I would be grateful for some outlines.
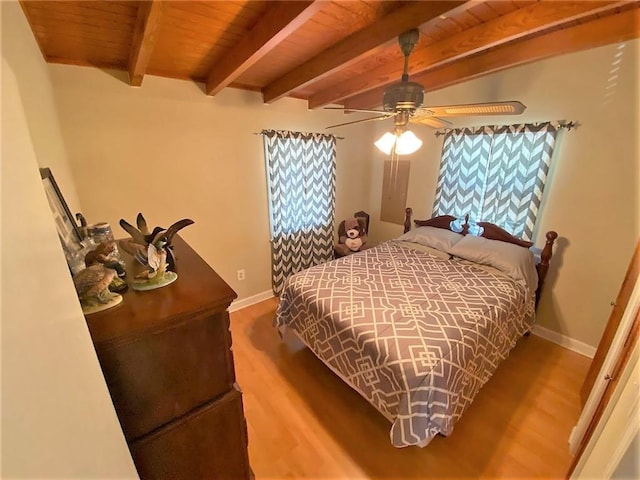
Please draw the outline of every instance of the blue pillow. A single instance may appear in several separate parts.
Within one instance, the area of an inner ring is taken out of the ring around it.
[[[470,219],[467,221],[468,229],[468,234],[474,236],[481,237],[484,232],[484,228],[478,225],[476,221]],[[459,233],[463,232],[465,221],[465,217],[459,217],[454,220],[450,222],[450,227],[451,231]]]

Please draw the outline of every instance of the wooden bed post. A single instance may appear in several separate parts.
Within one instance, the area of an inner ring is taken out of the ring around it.
[[[541,296],[542,289],[549,266],[549,262],[553,254],[553,245],[558,236],[557,232],[553,231],[546,232],[546,243],[541,253],[541,260],[537,266],[538,276],[538,287],[536,291],[536,308],[538,304]]]
[[[404,230],[404,234],[411,230],[411,224],[412,208],[408,207],[405,210]]]

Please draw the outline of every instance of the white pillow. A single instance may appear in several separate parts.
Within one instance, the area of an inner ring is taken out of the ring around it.
[[[445,252],[463,238],[463,235],[444,229],[435,227],[423,226],[410,231],[398,238],[398,240],[416,243],[430,247]]]
[[[536,290],[538,279],[533,254],[529,249],[505,242],[467,235],[446,251],[450,254],[483,265],[487,265],[495,268],[517,281],[523,282],[533,294]]]

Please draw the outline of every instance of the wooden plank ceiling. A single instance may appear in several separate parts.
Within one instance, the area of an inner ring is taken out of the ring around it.
[[[631,39],[640,36],[640,1],[565,1],[561,0],[431,1],[308,0],[290,1],[257,0],[211,1],[156,0],[150,1],[40,1],[22,0],[21,4],[45,59],[49,62],[88,66],[127,71],[132,87],[141,85],[146,74],[202,82],[205,94],[214,95],[227,86],[260,91],[266,104],[290,96],[308,100],[310,108],[319,108],[329,104],[341,104],[351,108],[372,108],[380,106],[384,87],[400,80],[404,60],[397,43],[397,35],[412,28],[420,28],[420,39],[409,60],[410,79],[424,85],[427,92],[480,76],[544,58]]]

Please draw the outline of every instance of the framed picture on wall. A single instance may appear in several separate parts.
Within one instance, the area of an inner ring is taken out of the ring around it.
[[[44,188],[54,219],[58,233],[65,255],[69,261],[82,247],[81,243],[81,233],[56,182],[50,168],[41,168],[40,172]]]

